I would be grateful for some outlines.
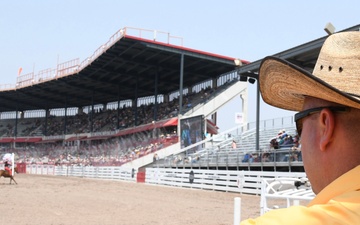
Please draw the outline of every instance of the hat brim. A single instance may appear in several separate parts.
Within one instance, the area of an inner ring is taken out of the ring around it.
[[[360,100],[337,89],[303,69],[293,64],[278,58],[270,56],[271,57],[265,57],[260,66],[259,73],[259,82],[261,94],[264,101],[269,104],[276,107],[288,110],[297,111],[302,111],[305,96],[309,96],[325,100],[347,106],[360,109]]]

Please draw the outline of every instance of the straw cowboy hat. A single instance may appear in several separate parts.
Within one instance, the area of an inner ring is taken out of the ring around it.
[[[273,57],[267,57],[262,61],[259,72],[259,81],[261,93],[264,101],[271,105],[284,109],[296,111],[301,111],[303,106],[304,96],[310,96],[341,104],[347,106],[360,109],[360,32],[356,31],[350,31],[333,34],[327,38],[320,52],[319,56],[312,74],[301,68],[284,60]]]

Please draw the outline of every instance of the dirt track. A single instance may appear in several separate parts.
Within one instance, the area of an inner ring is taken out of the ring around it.
[[[92,179],[16,174],[15,178],[19,185],[9,185],[9,178],[0,178],[0,187],[3,194],[0,204],[1,216],[0,225],[7,224],[56,225],[123,224],[135,225],[139,224],[153,224],[176,225],[180,224],[207,225],[233,224],[234,210],[234,197],[241,197],[242,203],[242,218],[255,217],[259,215],[259,208],[260,197],[220,192],[159,186],[127,182]]]

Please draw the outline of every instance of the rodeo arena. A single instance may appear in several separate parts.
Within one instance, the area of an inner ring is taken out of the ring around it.
[[[256,97],[258,112],[248,112],[248,85],[258,85],[257,78],[261,60],[253,62],[183,47],[183,38],[173,36],[165,32],[126,27],[116,32],[108,41],[95,50],[93,54],[84,60],[76,59],[60,63],[53,69],[47,69],[18,76],[15,85],[0,85],[0,119],[1,173],[6,173],[0,180],[3,187],[19,188],[26,177],[74,179],[80,180],[123,181],[117,183],[121,190],[121,183],[149,184],[153,187],[168,187],[187,190],[194,189],[206,192],[233,193],[232,220],[236,225],[245,217],[240,214],[246,205],[239,196],[250,195],[260,197],[256,217],[275,208],[308,203],[315,196],[304,171],[299,140],[292,117],[278,118],[261,121],[259,117],[259,90]],[[273,55],[312,71],[321,47],[326,36],[320,38]],[[219,109],[235,98],[241,98],[243,103],[237,126],[219,133],[217,114]],[[248,113],[258,114],[256,121],[247,122]],[[360,24],[345,30],[359,30]]]

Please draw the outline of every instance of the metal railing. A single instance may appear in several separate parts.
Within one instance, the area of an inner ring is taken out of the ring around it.
[[[303,166],[301,151],[290,148],[276,149],[261,152],[249,151],[242,151],[230,149],[222,149],[220,150],[216,149],[204,150],[188,155],[184,154],[174,155],[165,158],[157,162],[155,166],[160,167],[260,167],[258,166],[275,167],[282,166],[289,167],[291,172],[291,167],[296,166]]]

